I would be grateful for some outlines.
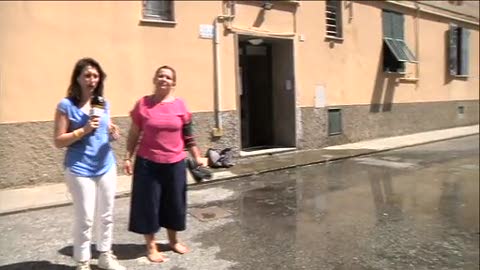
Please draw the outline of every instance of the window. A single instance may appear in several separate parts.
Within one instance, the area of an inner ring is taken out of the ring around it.
[[[329,37],[338,38],[342,38],[342,16],[341,1],[339,0],[327,0],[326,3],[326,36]]]
[[[383,39],[384,43],[383,50],[383,63],[384,71],[391,72],[405,72],[405,63],[408,62],[416,63],[416,58],[415,56],[408,47],[404,40],[404,18],[402,14],[391,11],[384,10],[382,11],[383,31]]]
[[[469,62],[468,63],[469,47],[469,32],[467,29],[451,24],[449,30],[449,49],[448,47],[449,52],[448,63],[449,71],[450,75],[455,76],[467,76],[469,72],[468,68]]]
[[[144,0],[143,3],[143,18],[145,19],[149,19],[163,21],[172,21],[174,20],[173,11],[173,1],[171,0]]]
[[[341,113],[341,109],[328,109],[328,135],[337,135],[342,134],[342,124],[341,117],[342,119]]]

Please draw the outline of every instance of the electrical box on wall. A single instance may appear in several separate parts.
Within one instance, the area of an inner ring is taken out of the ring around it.
[[[212,39],[214,36],[214,32],[213,25],[205,24],[201,24],[199,27],[199,37],[205,39]]]
[[[219,137],[223,136],[223,129],[221,128],[213,128],[212,131],[212,136],[215,137]]]

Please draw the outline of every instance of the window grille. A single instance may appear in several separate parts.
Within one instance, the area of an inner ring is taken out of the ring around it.
[[[331,108],[333,109],[328,109],[328,135],[337,135],[342,134],[342,118],[341,109],[335,108]]]
[[[171,0],[144,0],[143,3],[143,17],[146,19],[151,19],[165,21],[173,21],[173,1]]]
[[[341,5],[341,1],[337,0],[337,1],[333,0],[329,0],[327,1],[326,2],[326,35],[327,37],[342,38],[342,18],[341,14],[342,12]]]

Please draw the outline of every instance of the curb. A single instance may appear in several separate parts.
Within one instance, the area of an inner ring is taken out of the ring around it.
[[[196,183],[187,186],[197,187],[204,186],[211,184],[216,184],[239,178],[247,177],[252,176],[264,174],[266,173],[280,171],[289,169],[298,168],[314,165],[337,161],[352,158],[371,155],[379,153],[401,149],[410,147],[423,145],[433,143],[455,139],[479,135],[479,133],[471,133],[473,134],[459,135],[454,137],[438,139],[425,142],[411,144],[399,146],[377,150],[357,150],[360,151],[366,151],[362,153],[353,154],[336,157],[329,159],[323,159],[315,161],[305,163],[297,164],[264,170],[257,171],[249,173],[240,174],[233,176]],[[278,154],[286,154],[285,152]]]
[[[291,169],[338,161],[341,160],[380,153],[400,149],[427,144],[478,135],[478,132],[454,136],[448,138],[434,139],[427,141],[396,146],[389,147],[382,149],[354,149],[359,153],[346,154],[335,157],[318,159],[308,162],[276,167],[255,171],[231,175],[197,183],[191,183],[187,184],[188,188],[194,190],[200,189],[210,185],[213,185],[237,179],[274,172]],[[8,210],[0,212],[0,216],[3,216],[31,211],[47,209],[57,207],[67,206],[72,204],[70,200],[66,199],[61,201],[35,206]],[[124,198],[130,196],[130,190],[124,190],[116,193],[115,198]],[[293,152],[283,152],[274,154],[272,155],[281,155],[290,154]],[[297,154],[301,154],[302,151],[297,151]]]

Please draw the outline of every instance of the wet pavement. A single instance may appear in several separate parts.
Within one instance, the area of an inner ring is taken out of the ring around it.
[[[167,250],[168,262],[161,264],[151,264],[144,257],[143,237],[126,231],[129,198],[116,199],[114,251],[127,269],[199,269],[332,269],[340,270],[373,269],[479,269],[479,136],[472,136],[463,138],[310,166],[262,174],[232,181],[189,187],[188,229],[180,235],[192,251],[185,255],[179,255]],[[73,269],[71,241],[72,206],[0,216],[0,270],[29,269]],[[165,248],[165,235],[162,230],[158,235],[160,247]]]

